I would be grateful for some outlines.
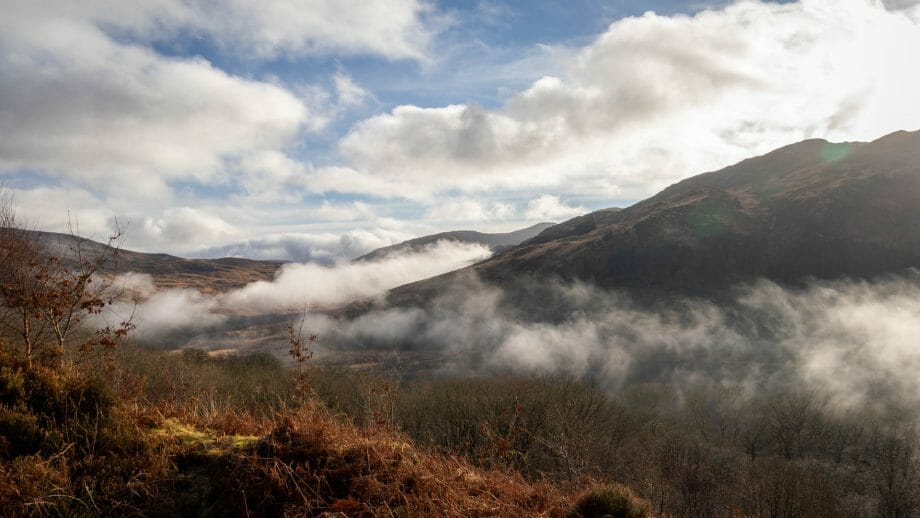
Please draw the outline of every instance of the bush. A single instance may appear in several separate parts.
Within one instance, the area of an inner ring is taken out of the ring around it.
[[[44,424],[61,422],[65,419],[64,412],[65,405],[64,396],[65,391],[63,377],[59,374],[44,368],[36,366],[23,371],[24,381],[24,387],[23,402],[28,411],[37,416]]]
[[[15,370],[9,367],[4,366],[0,371],[0,404],[8,406],[12,406],[21,401],[25,394],[25,379],[21,371]]]
[[[116,402],[115,394],[105,381],[98,378],[90,378],[72,381],[67,388],[65,397],[66,403],[73,416],[81,420],[107,420]]]
[[[602,517],[617,518],[643,518],[649,515],[648,507],[645,503],[639,500],[625,488],[617,486],[602,486],[588,491],[579,498],[576,504],[576,510],[577,516],[588,518]]]
[[[0,410],[0,449],[5,457],[9,458],[33,454],[39,451],[42,445],[45,435],[38,423],[38,419],[34,415],[8,410]]]

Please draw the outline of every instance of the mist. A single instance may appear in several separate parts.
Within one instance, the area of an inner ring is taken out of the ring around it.
[[[458,269],[489,257],[491,253],[487,246],[443,240],[435,243],[415,253],[392,254],[375,261],[343,262],[331,267],[313,263],[286,264],[271,282],[260,281],[219,297],[221,307],[231,310],[262,313],[337,306],[352,301],[376,296],[398,286]]]
[[[786,389],[807,390],[829,398],[842,407],[851,407],[882,399],[920,405],[920,342],[920,272],[913,271],[874,281],[814,281],[803,288],[787,288],[765,280],[737,287],[730,303],[687,298],[673,300],[654,308],[635,302],[624,293],[604,291],[585,284],[548,281],[537,289],[533,286],[500,289],[467,277],[424,307],[380,308],[349,320],[313,315],[306,322],[329,350],[328,357],[347,350],[368,350],[437,353],[443,355],[445,372],[514,371],[528,373],[564,372],[592,378],[613,389],[649,381],[682,387],[702,383],[722,385],[750,393]],[[522,303],[520,290],[541,294],[541,298]],[[534,317],[554,312],[555,318]]]
[[[122,288],[134,298],[112,308],[117,319],[132,314],[136,337],[149,342],[170,337],[176,344],[245,350],[254,343],[234,339],[246,327],[262,347],[283,356],[288,344],[278,330],[294,318],[304,318],[304,332],[319,335],[318,357],[333,362],[351,353],[437,357],[438,371],[446,373],[565,373],[593,379],[612,389],[652,382],[682,387],[703,383],[721,385],[750,394],[786,388],[807,390],[832,399],[838,406],[853,407],[879,400],[896,400],[911,405],[920,403],[920,272],[914,270],[875,280],[812,281],[803,287],[786,287],[764,280],[736,287],[725,301],[672,297],[655,306],[637,302],[624,292],[603,290],[584,283],[530,278],[499,288],[469,274],[455,275],[453,283],[423,305],[388,306],[381,296],[389,289],[463,267],[490,255],[485,247],[443,241],[415,253],[398,254],[374,261],[334,265],[292,264],[283,268],[271,282],[256,282],[236,291],[210,296],[191,290],[156,290],[149,276],[131,274],[117,278]],[[331,316],[328,309],[371,299],[371,307],[354,317]]]
[[[157,290],[150,274],[129,273],[116,276],[111,283],[111,287],[119,296],[97,324],[103,326],[117,322],[130,320],[134,327],[133,332],[134,336],[146,342],[151,342],[172,339],[177,335],[185,335],[206,329],[219,327],[226,322],[226,315],[219,314],[217,300],[193,289],[179,289]]]
[[[254,282],[240,289],[217,295],[208,295],[193,289],[157,289],[151,276],[147,274],[131,273],[116,276],[110,283],[119,300],[94,322],[99,327],[130,319],[134,326],[134,336],[146,343],[164,339],[179,342],[191,340],[198,334],[206,332],[218,336],[220,329],[235,317],[281,314],[334,307],[353,301],[376,297],[397,286],[427,278],[461,268],[490,256],[490,250],[486,246],[444,240],[412,252],[390,254],[377,260],[358,262],[341,262],[332,266],[313,263],[293,263],[284,265],[272,281]]]

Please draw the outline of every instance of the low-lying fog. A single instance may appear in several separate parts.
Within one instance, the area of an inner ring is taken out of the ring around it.
[[[658,308],[636,304],[623,293],[603,291],[584,284],[532,279],[520,288],[498,289],[467,275],[424,307],[376,308],[355,318],[331,317],[320,310],[380,295],[391,288],[460,268],[489,256],[486,248],[475,245],[441,242],[420,252],[391,256],[377,261],[334,265],[296,264],[285,266],[272,282],[257,282],[239,290],[211,297],[192,290],[155,291],[149,276],[134,274],[119,277],[118,284],[139,297],[136,307],[127,301],[113,309],[115,319],[134,312],[135,337],[152,342],[165,337],[208,332],[213,337],[237,315],[301,314],[306,307],[304,331],[319,336],[319,352],[331,358],[341,351],[368,350],[424,351],[444,356],[446,369],[481,370],[562,371],[591,376],[608,386],[650,381],[682,383],[715,382],[753,393],[761,389],[793,386],[812,390],[846,406],[884,398],[910,404],[920,403],[920,272],[914,271],[876,281],[814,281],[804,288],[788,289],[765,280],[738,287],[730,302],[719,304],[698,300],[672,300]],[[278,354],[286,353],[288,343],[278,341]],[[218,338],[213,348],[224,348]]]

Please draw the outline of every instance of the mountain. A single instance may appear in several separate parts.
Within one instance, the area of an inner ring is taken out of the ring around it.
[[[187,259],[165,254],[143,253],[120,249],[115,257],[106,264],[105,271],[112,273],[122,273],[133,272],[151,274],[155,285],[160,288],[194,288],[206,293],[221,292],[242,287],[249,283],[259,280],[271,280],[283,261],[263,261],[240,258],[198,259]],[[73,258],[73,252],[78,247],[81,254],[88,260],[92,260],[107,252],[107,245],[88,239],[65,234],[36,231],[30,231],[33,237],[52,254],[58,257]]]
[[[355,261],[367,261],[380,259],[390,255],[409,252],[415,252],[428,245],[444,240],[460,242],[481,244],[487,246],[494,252],[500,252],[508,249],[536,236],[542,232],[556,225],[545,222],[515,231],[506,233],[484,233],[466,230],[445,232],[421,237],[406,241],[390,246],[376,249],[354,260]]]
[[[810,278],[866,277],[920,266],[920,132],[900,131],[869,143],[835,143],[814,139],[796,143],[718,171],[702,174],[674,184],[655,196],[622,210],[602,210],[555,225],[516,247],[461,271],[393,290],[388,299],[395,302],[421,300],[458,276],[472,274],[502,286],[523,278],[548,278],[577,279],[608,288],[621,287],[641,292],[713,293],[740,282],[763,278],[791,284]]]

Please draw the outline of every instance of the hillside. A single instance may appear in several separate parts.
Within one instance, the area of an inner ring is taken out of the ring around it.
[[[896,132],[870,143],[833,144],[820,139],[803,141],[714,172],[699,175],[673,185],[653,197],[622,210],[605,209],[552,226],[520,246],[464,270],[393,290],[390,302],[401,303],[422,299],[458,276],[473,273],[484,279],[503,285],[525,277],[577,279],[601,286],[683,293],[713,293],[740,282],[762,278],[790,284],[809,278],[869,277],[920,265],[920,132]]]
[[[46,367],[30,367],[12,358],[15,345],[0,340],[0,516],[197,516],[208,517],[265,516],[596,516],[608,500],[628,508],[636,518],[647,516],[648,504],[620,484],[582,484],[580,488],[532,478],[422,446],[383,419],[361,428],[331,411],[308,387],[307,378],[290,371],[273,358],[262,356],[211,358],[193,351],[177,354],[130,348],[111,358],[110,367],[82,362],[79,370],[58,372]]]
[[[283,261],[263,261],[240,258],[196,259],[187,259],[165,254],[144,253],[121,249],[114,258],[106,266],[106,270],[112,273],[138,272],[151,275],[156,286],[160,288],[194,288],[206,293],[222,292],[238,288],[259,280],[271,280]],[[58,233],[31,231],[39,242],[51,253],[60,257],[72,258],[75,247],[79,247],[80,253],[90,260],[106,252],[106,245],[92,240]]]
[[[544,222],[522,229],[506,233],[483,233],[475,231],[465,230],[444,232],[412,239],[393,245],[376,249],[362,256],[355,259],[355,261],[366,261],[379,259],[393,254],[415,252],[426,246],[443,240],[486,245],[494,252],[500,252],[508,249],[536,236],[556,224]]]

